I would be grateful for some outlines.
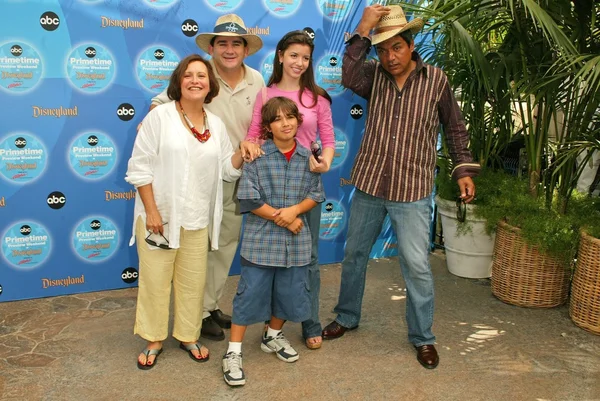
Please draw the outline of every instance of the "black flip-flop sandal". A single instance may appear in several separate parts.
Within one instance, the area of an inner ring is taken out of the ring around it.
[[[162,348],[158,349],[150,349],[146,348],[142,352],[146,357],[146,364],[141,364],[138,358],[137,363],[137,367],[142,370],[148,370],[154,367],[155,366],[158,359],[158,356],[163,352]],[[149,356],[153,356],[154,354],[155,358],[152,364],[150,365],[147,364]]]
[[[202,355],[201,349],[202,345],[199,343],[187,344],[187,345],[182,342],[180,342],[179,348],[187,352],[191,359],[192,359],[197,362],[202,363],[208,361],[210,357],[210,353],[204,357]],[[197,358],[192,352],[194,350],[198,350],[200,357],[201,358]]]

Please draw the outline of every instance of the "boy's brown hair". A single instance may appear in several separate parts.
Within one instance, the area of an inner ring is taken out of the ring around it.
[[[298,120],[298,127],[303,123],[303,117],[294,101],[285,97],[275,97],[268,100],[263,106],[261,110],[261,139],[273,139],[273,135],[270,129],[270,124],[274,122],[278,115],[280,109],[284,115],[292,115]]]

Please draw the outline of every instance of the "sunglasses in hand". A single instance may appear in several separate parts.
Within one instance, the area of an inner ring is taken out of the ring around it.
[[[458,197],[456,201],[457,212],[456,213],[457,220],[462,223],[466,221],[467,205],[463,198]]]
[[[165,243],[158,243],[149,237],[155,233],[151,232],[150,233],[145,239],[145,242],[152,246],[154,246],[163,249],[173,249],[169,247],[169,242],[167,238],[161,233],[159,233],[162,238],[167,242]],[[163,227],[164,226],[168,224],[168,221],[167,223],[163,223]]]

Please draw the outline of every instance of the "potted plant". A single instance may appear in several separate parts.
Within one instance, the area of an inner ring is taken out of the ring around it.
[[[476,212],[477,208],[485,207],[485,201],[491,194],[485,192],[494,191],[494,172],[490,169],[484,169],[480,175],[474,179],[477,190],[477,198],[472,204],[464,204],[459,199],[456,183],[451,180],[450,175],[449,160],[444,158],[438,158],[439,170],[436,177],[436,195],[435,199],[442,226],[447,266],[450,273],[460,277],[477,279],[490,277],[492,268],[492,257],[495,239],[495,232],[486,228],[486,220]]]
[[[556,274],[535,278],[494,269],[492,284],[494,294],[504,301],[525,306],[547,307],[561,304],[566,298],[574,239],[578,232],[576,222],[568,212],[568,205],[576,180],[575,160],[563,155],[579,137],[590,134],[594,114],[598,108],[598,94],[600,90],[600,60],[593,48],[593,15],[598,12],[598,6],[588,2],[521,0],[435,0],[419,11],[430,17],[429,33],[432,38],[429,49],[421,52],[446,71],[453,86],[459,88],[465,116],[472,134],[472,144],[483,150],[482,165],[498,169],[497,157],[507,138],[522,137],[527,171],[524,182],[515,177],[507,179],[507,190],[498,195],[496,209],[486,206],[479,215],[487,215],[489,224],[494,225],[499,221],[496,245],[512,242],[517,248],[495,252],[494,266],[502,267],[502,256],[515,256],[506,264],[519,267],[516,272],[533,272],[539,268],[530,265],[531,261],[549,262]],[[528,300],[528,294],[548,289],[557,293],[550,302],[543,296]],[[503,277],[524,279],[524,284],[510,281],[505,285],[493,286]],[[511,300],[506,293],[516,289],[524,298]],[[557,236],[539,235],[544,229],[557,228]],[[538,256],[522,253],[524,249],[541,252]],[[551,257],[555,249],[564,249],[565,253]],[[509,235],[519,240],[504,241]],[[529,213],[513,214],[520,209]],[[530,234],[527,226],[535,229]],[[547,227],[551,222],[557,227]]]

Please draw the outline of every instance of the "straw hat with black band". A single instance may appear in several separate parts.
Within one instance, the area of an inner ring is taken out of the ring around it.
[[[252,55],[262,48],[263,44],[262,39],[257,35],[248,33],[248,31],[243,20],[238,16],[234,14],[229,14],[219,17],[217,20],[214,27],[213,32],[199,34],[196,38],[196,45],[208,54],[210,43],[215,36],[236,37],[241,37],[246,40],[248,49],[248,55]]]
[[[371,39],[372,46],[385,41],[397,35],[402,32],[410,30],[413,35],[419,32],[423,28],[424,24],[423,20],[420,18],[415,18],[408,22],[405,16],[405,14],[401,6],[394,5],[389,6],[390,10],[389,14],[382,16],[375,27]]]

